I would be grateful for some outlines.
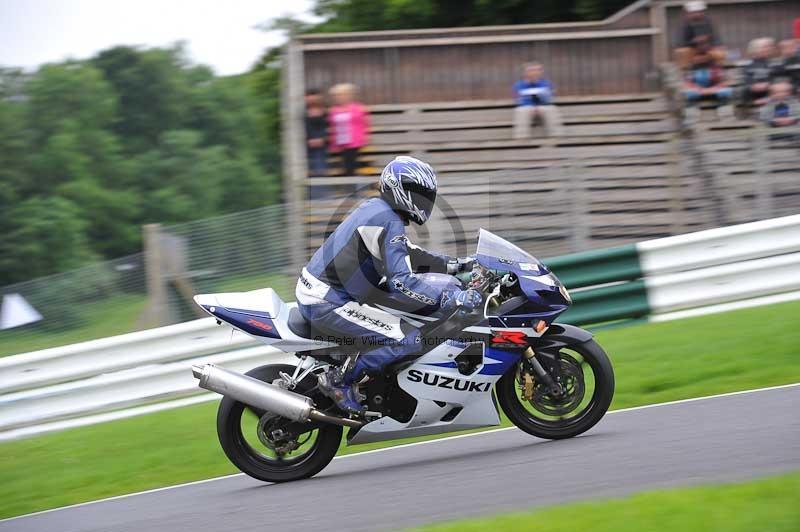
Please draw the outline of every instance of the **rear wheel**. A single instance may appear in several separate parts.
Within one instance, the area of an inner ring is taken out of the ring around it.
[[[246,474],[259,480],[270,482],[284,482],[311,477],[322,470],[335,456],[342,438],[342,426],[313,423],[297,423],[270,413],[251,408],[240,402],[224,397],[219,406],[217,418],[217,430],[220,443],[228,459]],[[279,378],[280,371],[292,374],[294,367],[286,365],[268,365],[253,369],[245,374],[262,381],[272,383]],[[300,383],[294,391],[301,393],[307,392],[313,386],[305,381],[315,380],[313,376]]]
[[[517,427],[537,437],[548,439],[561,439],[573,437],[587,431],[597,423],[607,411],[613,397],[615,383],[612,364],[603,350],[593,339],[583,343],[567,346],[560,349],[560,378],[558,383],[563,391],[558,395],[552,394],[545,384],[529,377],[519,368],[504,375],[498,382],[496,390],[498,400],[504,412]]]

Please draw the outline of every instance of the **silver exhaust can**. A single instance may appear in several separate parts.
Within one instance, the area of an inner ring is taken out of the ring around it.
[[[235,372],[210,364],[199,366],[192,366],[192,373],[199,381],[200,387],[234,399],[247,405],[271,412],[294,421],[304,422],[310,419],[314,404],[310,398],[304,396],[242,374]]]

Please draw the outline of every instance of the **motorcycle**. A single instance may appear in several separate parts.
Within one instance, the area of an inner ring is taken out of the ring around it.
[[[197,295],[194,299],[209,315],[282,351],[299,357],[297,364],[266,364],[242,374],[209,364],[191,367],[200,387],[223,395],[217,414],[217,436],[226,455],[241,471],[261,481],[282,482],[311,477],[320,471],[335,457],[347,428],[346,444],[351,445],[495,426],[501,423],[497,403],[513,425],[534,436],[547,439],[572,438],[592,428],[605,415],[614,394],[614,372],[609,358],[589,331],[553,321],[572,304],[568,290],[546,266],[523,250],[489,231],[480,229],[473,270],[457,277],[433,273],[421,274],[430,283],[446,287],[477,289],[484,297],[484,306],[469,313],[459,307],[444,320],[382,307],[421,329],[422,353],[387,366],[382,374],[365,377],[358,385],[367,409],[363,416],[345,416],[318,388],[318,377],[333,365],[347,364],[370,346],[360,338],[331,338],[304,319],[294,304],[287,304],[270,288],[251,292]]]

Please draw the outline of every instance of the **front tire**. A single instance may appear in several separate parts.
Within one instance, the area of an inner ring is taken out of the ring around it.
[[[604,350],[593,339],[582,343],[561,348],[562,364],[566,375],[574,381],[566,389],[574,390],[574,394],[581,394],[574,398],[574,405],[564,398],[553,399],[544,392],[539,392],[532,401],[527,401],[521,394],[518,368],[508,371],[498,382],[496,389],[498,401],[507,417],[520,429],[534,436],[545,439],[562,439],[574,437],[590,429],[605,415],[613,398],[615,383],[612,365]],[[592,385],[592,391],[587,395],[588,385]],[[587,370],[591,370],[591,376],[586,375]]]
[[[337,453],[342,437],[343,428],[336,425],[309,426],[310,430],[300,436],[308,435],[308,441],[291,453],[280,453],[262,443],[262,436],[252,437],[260,430],[259,421],[266,413],[258,411],[253,411],[244,404],[225,396],[219,406],[217,418],[217,431],[220,444],[228,459],[245,474],[265,482],[284,482],[308,478],[318,473],[327,466]],[[295,368],[288,365],[265,365],[249,371],[245,375],[270,383],[279,378],[280,371],[291,374]],[[303,393],[303,388],[311,388],[303,380],[295,391]],[[275,418],[279,423],[283,418]]]

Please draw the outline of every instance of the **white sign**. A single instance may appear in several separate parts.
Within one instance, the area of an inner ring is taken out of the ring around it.
[[[35,309],[19,294],[13,294],[8,294],[3,296],[2,305],[0,309],[0,330],[10,329],[42,320],[41,314]]]

